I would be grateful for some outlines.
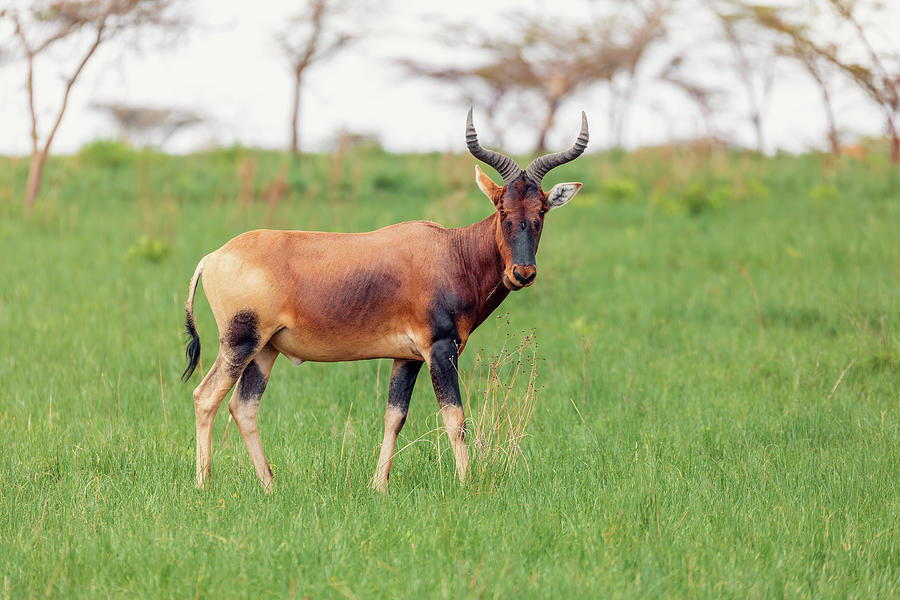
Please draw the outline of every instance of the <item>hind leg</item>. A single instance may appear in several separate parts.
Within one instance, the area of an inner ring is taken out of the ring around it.
[[[273,491],[275,484],[273,475],[265,456],[257,429],[257,415],[261,397],[265,389],[272,368],[279,353],[270,345],[266,345],[249,363],[242,373],[234,393],[229,402],[228,407],[244,441],[258,477],[264,489],[268,492]]]
[[[261,347],[258,317],[253,311],[241,310],[231,317],[220,340],[219,353],[213,365],[198,387],[194,391],[194,397],[196,424],[197,460],[196,487],[202,487],[205,479],[211,475],[211,439],[214,417],[223,399]],[[220,325],[220,334],[224,328]]]
[[[201,382],[193,392],[196,424],[196,484],[198,488],[203,487],[205,480],[211,473],[211,441],[213,422],[218,409],[225,396],[237,380],[229,374],[229,369],[220,352],[214,363]]]

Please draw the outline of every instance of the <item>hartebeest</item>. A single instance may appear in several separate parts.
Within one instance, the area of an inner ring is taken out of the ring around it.
[[[190,378],[200,359],[200,342],[193,318],[193,301],[200,276],[220,334],[219,353],[213,365],[193,393],[196,419],[196,482],[199,487],[211,473],[211,432],[214,417],[225,395],[238,383],[228,406],[248,450],[261,484],[268,490],[275,484],[257,432],[257,411],[276,357],[281,353],[297,365],[305,361],[344,361],[385,358],[393,359],[385,419],[384,438],[373,483],[374,488],[386,492],[397,437],[405,421],[413,387],[423,362],[428,366],[445,427],[454,452],[458,475],[464,482],[468,467],[464,420],[456,364],[469,336],[497,307],[510,292],[533,284],[536,277],[535,256],[546,212],[566,204],[581,189],[582,183],[559,183],[545,194],[540,185],[547,172],[582,155],[588,141],[588,124],[583,112],[580,132],[572,149],[536,158],[524,171],[509,157],[480,147],[469,109],[465,136],[470,153],[499,172],[504,185],[498,186],[475,165],[476,183],[497,209],[488,218],[467,227],[451,230],[429,221],[405,222],[367,233],[336,233],[258,230],[239,235],[200,261],[189,284],[185,323],[189,338],[184,379]]]

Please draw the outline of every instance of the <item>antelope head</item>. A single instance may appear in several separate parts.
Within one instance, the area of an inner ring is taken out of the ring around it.
[[[545,217],[548,212],[569,202],[582,187],[581,183],[570,182],[557,184],[548,193],[542,190],[542,180],[550,170],[575,159],[583,153],[587,145],[589,136],[586,115],[582,112],[581,130],[572,148],[567,150],[538,157],[523,171],[511,157],[481,147],[478,141],[470,109],[467,118],[466,136],[467,146],[471,154],[496,170],[504,182],[500,187],[476,165],[476,184],[492,201],[498,214],[494,231],[497,247],[504,265],[502,281],[506,288],[514,291],[533,284],[537,276],[536,253]]]

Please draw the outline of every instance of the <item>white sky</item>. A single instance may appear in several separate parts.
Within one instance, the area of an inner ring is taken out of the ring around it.
[[[213,118],[213,125],[177,135],[166,148],[172,151],[188,151],[212,144],[242,143],[247,145],[282,148],[288,144],[291,77],[273,37],[300,3],[282,0],[257,0],[253,3],[197,0],[189,4],[196,23],[184,40],[163,50],[152,45],[137,53],[117,41],[101,47],[72,91],[68,110],[50,152],[71,152],[90,139],[115,135],[115,127],[106,117],[89,107],[93,102],[117,102],[194,110]],[[329,62],[310,70],[304,89],[301,114],[301,141],[305,149],[327,149],[339,129],[376,134],[390,151],[463,150],[466,104],[448,84],[410,78],[393,61],[409,57],[448,61],[458,57],[431,37],[439,21],[477,22],[501,29],[510,10],[544,11],[556,17],[578,19],[589,14],[590,2],[579,0],[455,0],[451,3],[405,2],[396,0],[388,10],[371,9],[362,18],[373,34]],[[795,151],[825,144],[825,122],[818,91],[798,69],[781,66],[765,115],[767,150],[782,148]],[[631,147],[701,134],[703,126],[694,107],[674,91],[656,83],[639,89],[626,131],[626,144]],[[0,67],[0,154],[25,154],[31,149],[23,62],[10,61]],[[693,75],[699,80],[725,82],[735,88],[729,100],[723,102],[717,122],[723,130],[747,145],[754,145],[753,131],[744,117],[743,97],[727,66],[730,57],[724,49],[710,45],[699,51],[704,55]],[[549,142],[552,148],[569,146],[577,133],[581,108],[589,114],[593,149],[609,146],[606,93],[600,89],[570,99],[560,110]],[[45,135],[62,95],[61,76],[72,68],[68,55],[60,54],[38,63],[36,75],[41,131]],[[834,95],[839,126],[843,131],[877,135],[884,130],[879,112],[843,85]],[[682,13],[669,34],[676,43],[700,40],[710,32],[710,24]],[[509,130],[503,149],[509,152],[526,152],[533,143],[534,129]],[[884,31],[900,31],[900,2],[892,2],[879,22]],[[648,72],[666,60],[673,47],[665,44],[647,59]],[[482,124],[481,142],[495,147]],[[9,31],[0,29],[0,41]],[[59,50],[73,56],[70,48]]]

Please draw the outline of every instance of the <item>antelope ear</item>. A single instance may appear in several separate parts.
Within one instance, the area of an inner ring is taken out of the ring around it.
[[[496,185],[493,180],[482,171],[478,165],[475,165],[475,178],[478,186],[485,195],[495,203],[496,199],[501,189],[501,186]]]
[[[564,205],[570,201],[582,187],[582,183],[574,182],[560,183],[554,186],[549,193],[547,199],[550,210]]]

